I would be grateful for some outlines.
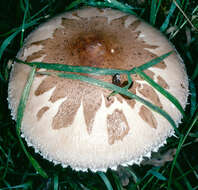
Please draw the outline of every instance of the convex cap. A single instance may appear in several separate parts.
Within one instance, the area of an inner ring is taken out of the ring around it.
[[[149,157],[152,151],[157,151],[159,147],[166,143],[166,139],[174,134],[174,129],[166,119],[136,100],[117,94],[108,98],[111,91],[82,81],[36,74],[25,110],[22,125],[21,131],[27,142],[31,146],[45,158],[64,167],[69,166],[76,170],[104,171],[108,168],[116,169],[118,165],[129,165],[142,162],[143,157]],[[23,47],[18,53],[17,58],[27,62],[41,62],[65,64],[70,65],[129,70],[144,64],[149,61],[172,50],[174,52],[161,62],[143,71],[151,78],[178,99],[184,109],[185,108],[188,92],[188,81],[184,65],[172,46],[161,33],[135,16],[111,9],[85,8],[62,14],[41,25],[28,36]],[[147,100],[165,110],[174,120],[177,125],[181,120],[181,114],[171,102],[140,77],[136,74],[132,74],[133,84],[129,91]],[[12,116],[16,121],[17,108],[31,68],[30,66],[15,62],[12,68],[9,85],[9,104],[12,111]],[[126,83],[127,77],[122,75],[111,76],[91,76],[101,80],[119,85]]]

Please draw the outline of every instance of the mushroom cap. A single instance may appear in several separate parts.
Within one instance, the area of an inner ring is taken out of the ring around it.
[[[125,165],[139,164],[144,157],[150,157],[151,153],[166,143],[166,139],[174,134],[174,129],[166,119],[141,103],[118,94],[106,99],[112,91],[77,80],[59,78],[55,76],[42,76],[36,73],[25,110],[21,129],[22,135],[26,140],[28,145],[33,146],[36,151],[49,160],[64,167],[69,166],[76,170],[104,171],[108,168],[116,169],[118,165]],[[174,52],[160,63],[147,69],[145,73],[174,96],[175,96],[184,108],[187,102],[188,90],[188,80],[184,64],[168,40],[157,30],[137,17],[112,9],[84,8],[61,14],[41,25],[28,36],[16,58],[29,62],[38,61],[71,65],[119,69],[130,69],[141,65],[154,58],[173,50]],[[145,81],[136,75],[132,75],[133,86],[128,90],[160,107],[171,115],[177,126],[181,120],[182,115],[174,105]],[[17,107],[28,77],[31,67],[14,62],[10,77],[8,93],[9,106],[13,117],[16,121]],[[107,82],[112,82],[112,76],[91,76]],[[126,80],[126,76],[121,75],[113,79],[123,84]]]

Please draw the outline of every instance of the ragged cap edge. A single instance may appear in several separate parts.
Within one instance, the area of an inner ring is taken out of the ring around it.
[[[61,164],[62,167],[65,168],[69,166],[74,170],[77,171],[89,172],[87,171],[90,170],[93,172],[97,172],[100,171],[105,172],[109,169],[107,168],[96,168],[98,169],[92,168],[88,168],[74,167],[70,165],[64,164],[59,161],[54,160],[48,155],[44,155],[36,148],[35,147],[28,139],[24,134],[21,134],[21,137],[24,138],[27,143],[28,146],[33,148],[36,154],[37,153],[41,155],[41,156],[51,162],[55,165]],[[175,134],[174,130],[171,130],[169,135],[166,137],[164,141],[163,141],[155,147],[151,147],[153,150],[145,152],[144,154],[136,159],[135,159],[121,163],[120,165],[124,167],[126,167],[130,166],[134,164],[139,165],[141,165],[141,163],[145,158],[149,158],[150,160],[152,152],[156,152],[167,143],[167,141],[166,139],[170,137],[175,135]],[[113,170],[117,170],[117,169],[119,165],[115,165],[108,167]]]

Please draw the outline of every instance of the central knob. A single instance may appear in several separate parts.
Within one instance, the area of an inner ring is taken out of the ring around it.
[[[99,42],[93,42],[89,44],[86,44],[85,50],[88,55],[92,57],[97,57],[102,56],[104,55],[106,50],[105,49],[104,45]]]
[[[76,44],[77,51],[80,63],[87,66],[100,66],[104,63],[106,59],[109,55],[109,51],[106,44],[105,40],[98,36],[93,34],[91,35],[81,36],[77,39]]]
[[[69,49],[71,57],[72,58],[68,60],[73,60],[75,61],[71,61],[71,65],[86,66],[92,67],[107,68],[121,68],[123,62],[124,62],[123,58],[122,45],[119,41],[114,35],[115,34],[108,34],[108,35],[102,32],[98,31],[91,31],[93,32],[80,33],[76,34],[69,44],[68,42],[69,46],[67,50]]]

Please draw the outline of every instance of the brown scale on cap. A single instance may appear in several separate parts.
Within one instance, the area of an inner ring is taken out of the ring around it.
[[[144,106],[141,106],[139,114],[142,119],[150,125],[148,126],[152,126],[151,127],[156,129],[157,127],[157,122],[153,114],[148,108],[143,105]]]
[[[129,128],[128,123],[124,114],[121,110],[116,109],[113,113],[108,115],[107,118],[107,122],[108,140],[109,144],[115,144],[113,143],[117,140],[123,140],[124,137],[128,134],[129,130]]]
[[[81,66],[90,66],[102,68],[125,69],[130,69],[141,65],[158,56],[147,50],[147,48],[154,49],[158,46],[153,46],[148,44],[139,38],[140,31],[136,31],[137,27],[141,24],[141,20],[136,20],[126,28],[124,24],[128,16],[125,16],[120,18],[112,20],[109,25],[106,17],[93,17],[90,19],[83,18],[71,19],[62,18],[62,28],[57,28],[54,32],[53,39],[49,39],[32,43],[33,44],[42,45],[43,49],[28,57],[27,60],[32,60],[39,55],[45,55],[43,62],[54,63]],[[49,76],[47,76],[40,84],[35,92],[36,97],[55,87],[53,92],[49,101],[55,102],[61,98],[68,97],[61,105],[57,113],[53,119],[53,128],[58,129],[63,127],[67,127],[72,124],[76,114],[82,101],[87,129],[90,135],[95,115],[101,104],[101,98],[103,94],[106,99],[111,92],[105,89],[85,83],[73,80]],[[118,94],[116,96],[121,103],[124,100],[133,108],[135,104],[135,100],[126,99]],[[91,76],[107,82],[112,82],[112,76]],[[135,93],[137,85],[136,80],[142,80],[140,79],[133,78],[134,84],[130,90]],[[114,97],[111,97],[111,101],[105,100],[108,107],[114,102]],[[162,62],[156,66],[163,69],[167,66]],[[154,74],[150,71],[147,70],[146,72],[152,79]],[[150,90],[150,96],[156,96],[154,91]],[[123,119],[123,114],[116,114],[122,121]],[[161,104],[158,101],[154,103]],[[144,96],[147,96],[143,93]]]
[[[169,87],[165,80],[160,76],[158,76],[157,79],[157,83],[162,87],[166,89],[170,88]]]
[[[48,106],[45,106],[43,107],[38,111],[37,116],[38,121],[49,108]]]
[[[152,103],[160,107],[161,109],[162,107],[162,105],[158,96],[158,95],[152,87],[146,84],[145,85],[144,83],[142,88],[140,87],[139,86],[138,90],[140,93],[141,94],[145,97],[149,99]]]
[[[26,61],[29,62],[30,62],[36,59],[41,57],[41,56],[45,55],[45,52],[43,50],[39,50],[41,51],[38,51],[27,57]]]

